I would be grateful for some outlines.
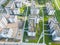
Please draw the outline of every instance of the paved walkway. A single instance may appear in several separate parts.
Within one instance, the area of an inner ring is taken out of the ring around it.
[[[8,42],[10,43],[0,43],[0,45],[45,45],[47,44],[39,43],[40,44],[34,43],[12,43]]]
[[[40,44],[35,43],[23,43],[20,45],[45,45],[47,44],[39,43]]]

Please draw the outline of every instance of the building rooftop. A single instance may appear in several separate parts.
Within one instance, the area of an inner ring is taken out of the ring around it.
[[[51,29],[55,31],[57,36],[60,37],[60,25],[56,19],[57,18],[52,17],[48,19],[50,20],[48,21],[50,28]],[[49,22],[50,22],[50,23],[49,24]]]
[[[34,20],[30,19],[29,19],[28,23],[29,21],[29,32],[35,32],[35,24]]]
[[[32,8],[32,6],[30,12],[32,14],[39,14],[39,8],[34,8],[36,7]]]
[[[0,5],[4,4],[7,0],[0,0]]]
[[[51,3],[49,2],[47,2],[46,5],[47,11],[49,9],[50,10],[54,10],[54,8],[53,8]]]
[[[56,32],[56,34],[59,38],[60,36],[60,24],[55,24],[54,27],[53,27]]]
[[[33,14],[31,15],[29,15],[28,18],[39,18],[39,15]]]
[[[7,5],[6,7],[11,7],[14,1],[15,0],[11,0]]]
[[[7,37],[10,38],[12,37],[13,31],[13,30],[8,28],[4,28],[4,30],[3,28],[0,34],[0,37],[7,38]]]

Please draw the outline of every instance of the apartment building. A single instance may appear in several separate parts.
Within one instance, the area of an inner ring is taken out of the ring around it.
[[[0,0],[0,5],[4,4],[7,0]]]
[[[12,37],[15,35],[16,35],[18,28],[18,23],[17,16],[10,16],[10,15],[6,17],[5,16],[1,16],[0,22],[0,26],[1,30],[6,29],[4,30],[9,29],[15,30],[14,32],[13,30],[14,34]]]
[[[46,5],[46,11],[48,15],[54,15],[55,11],[51,3],[49,2],[47,2]]]
[[[10,1],[9,3],[5,8],[5,9],[8,14],[15,15],[19,15],[20,13],[20,7],[22,7],[22,2],[21,1],[13,0],[15,1]]]
[[[28,17],[28,36],[35,36],[36,34],[36,30],[35,27],[36,29],[36,24],[39,23],[39,18],[40,20],[39,15],[39,8],[35,7],[35,4],[34,6],[35,3],[31,5],[34,5],[32,6],[31,6],[30,15]]]
[[[52,40],[55,41],[60,41],[60,25],[57,21],[56,18],[52,17],[53,18],[49,18],[48,22],[50,29],[50,33],[52,36]]]

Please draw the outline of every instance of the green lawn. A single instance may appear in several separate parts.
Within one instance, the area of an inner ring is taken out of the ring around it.
[[[40,8],[39,15],[42,16],[42,8]]]
[[[56,10],[55,15],[59,23],[60,23],[60,10]]]
[[[55,5],[55,0],[51,0],[52,4],[52,6],[53,6],[55,10],[59,10],[56,4]],[[59,4],[60,6],[60,3]]]
[[[40,4],[44,4],[50,0],[36,0],[36,3]]]
[[[37,30],[37,34],[36,35],[38,38],[38,40],[43,30],[43,23],[40,19],[40,23],[38,25],[40,26],[36,29],[40,29],[41,30]],[[42,43],[43,42],[41,38],[40,43]]]
[[[28,20],[26,20],[25,29],[26,30],[27,29],[28,31]]]
[[[56,12],[55,11],[55,15],[59,23],[60,23],[60,11],[56,5],[54,1],[55,0],[51,0],[53,6]],[[59,7],[60,5],[60,0],[57,0]]]
[[[26,40],[28,36],[26,31],[25,33],[24,31],[23,42],[25,42],[25,38]],[[24,30],[28,31],[28,21],[26,19],[25,29]]]
[[[58,5],[60,8],[60,0],[57,0]]]
[[[21,16],[26,16],[27,7],[28,6],[24,5],[20,8],[19,7],[20,15]],[[28,7],[28,11],[27,14],[28,14],[27,17],[30,13],[30,7]]]
[[[27,7],[28,6],[24,5],[20,8],[19,7],[20,14],[21,16],[25,16],[26,14]]]

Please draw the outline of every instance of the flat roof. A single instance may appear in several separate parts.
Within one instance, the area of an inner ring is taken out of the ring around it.
[[[29,22],[28,27],[29,25],[29,31],[31,32],[35,32],[35,25],[36,25],[33,19],[29,19],[28,22]]]

